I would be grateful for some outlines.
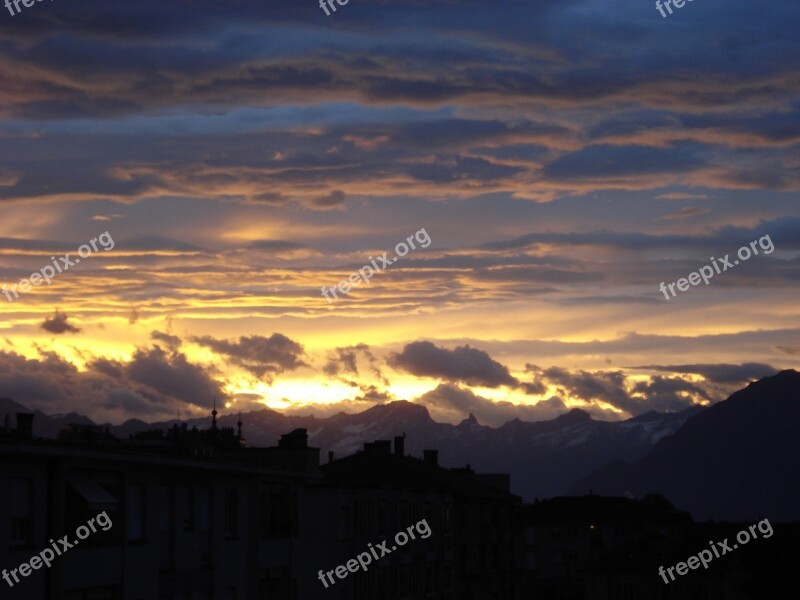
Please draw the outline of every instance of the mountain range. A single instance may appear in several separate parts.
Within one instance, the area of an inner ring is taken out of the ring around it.
[[[308,429],[310,445],[321,448],[323,463],[332,451],[337,458],[360,450],[364,443],[406,434],[405,452],[420,457],[424,449],[438,449],[440,465],[450,467],[472,466],[478,472],[510,473],[512,490],[526,501],[560,495],[590,493],[637,497],[658,492],[699,519],[745,520],[765,517],[776,520],[800,520],[800,373],[790,370],[759,380],[711,407],[695,407],[676,413],[652,412],[619,422],[597,421],[578,408],[549,421],[525,422],[515,419],[495,428],[480,424],[473,415],[456,425],[433,421],[426,407],[403,400],[375,406],[359,413],[334,415],[323,419],[312,416],[288,416],[266,408],[241,415],[248,446],[274,446],[281,435],[297,428]],[[54,438],[65,423],[92,424],[90,419],[80,414],[49,415],[36,411],[33,435]],[[120,425],[108,425],[112,434],[122,439],[140,431],[169,428],[177,421],[151,423],[132,419]],[[19,403],[0,399],[0,418],[27,409]],[[236,427],[239,416],[232,414],[219,417],[220,427]],[[191,427],[208,428],[211,417],[181,421]]]
[[[766,518],[776,521],[800,520],[800,384],[800,372],[787,370],[753,383],[687,420],[685,424],[672,435],[659,440],[648,455],[639,460],[630,462],[616,461],[579,480],[569,491],[578,494],[591,490],[598,494],[640,496],[648,492],[658,491],[699,520],[714,519],[745,521]]]
[[[513,492],[528,500],[562,494],[579,478],[616,459],[634,460],[643,457],[658,440],[676,431],[689,417],[702,409],[698,407],[672,414],[650,413],[626,421],[614,422],[596,421],[578,408],[549,421],[525,422],[515,419],[497,428],[481,425],[473,415],[456,425],[434,421],[424,406],[405,401],[397,401],[352,414],[341,413],[327,418],[308,416],[287,416],[267,408],[243,414],[244,432],[248,446],[275,446],[281,435],[297,428],[308,429],[310,445],[321,448],[323,463],[331,452],[338,457],[356,453],[366,442],[406,435],[405,452],[420,457],[424,449],[438,449],[441,466],[453,467],[469,465],[478,472],[510,473]],[[64,423],[92,424],[89,418],[76,414],[48,416],[36,410],[34,436],[55,437]],[[110,432],[120,440],[145,430],[170,428],[176,421],[148,423],[134,419],[119,425],[109,425]],[[7,400],[0,400],[0,416],[27,410],[21,404]],[[218,418],[219,427],[236,427],[239,415],[229,414]],[[180,421],[191,427],[206,428],[211,424],[210,417]]]

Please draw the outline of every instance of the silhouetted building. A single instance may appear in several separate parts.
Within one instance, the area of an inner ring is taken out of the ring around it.
[[[10,423],[10,418],[8,414],[5,415],[4,423],[3,427],[0,431],[0,441],[30,441],[33,437],[33,424],[34,414],[20,412],[16,414],[16,427],[12,427]]]
[[[74,543],[77,529],[104,512],[111,525],[92,532],[55,559],[50,568],[37,569],[10,588],[0,579],[1,597],[50,600],[358,600],[472,600],[516,600],[519,498],[509,493],[507,476],[477,475],[469,467],[449,470],[439,466],[436,451],[425,451],[423,459],[405,456],[404,437],[396,439],[393,453],[390,441],[369,442],[361,453],[319,466],[319,449],[308,447],[308,431],[299,428],[282,436],[275,448],[246,448],[240,419],[237,430],[218,427],[215,410],[207,430],[176,423],[166,431],[145,431],[125,440],[117,440],[103,427],[81,425],[64,427],[58,440],[32,439],[32,416],[17,415],[17,427],[0,430],[0,565],[10,572],[65,536]],[[429,525],[387,556],[376,557],[369,569],[324,587],[318,574],[338,567],[386,539],[392,547],[396,536],[423,521]]]
[[[562,497],[541,501],[524,508],[525,536],[525,575],[524,598],[534,600],[662,600],[741,600],[782,597],[775,595],[762,596],[756,587],[751,555],[742,549],[712,561],[706,569],[691,570],[665,583],[658,571],[659,567],[671,567],[708,548],[710,540],[732,539],[738,531],[750,524],[703,525],[695,524],[688,513],[678,511],[661,496],[649,496],[642,500],[589,495],[580,497]]]
[[[323,465],[324,481],[316,490],[306,490],[305,505],[309,518],[315,519],[316,536],[300,540],[307,545],[303,554],[309,557],[301,582],[304,598],[336,598],[341,600],[444,599],[473,600],[516,599],[517,573],[515,552],[519,544],[518,514],[520,499],[509,492],[507,477],[488,478],[488,483],[468,469],[444,469],[437,464],[437,451],[425,450],[423,459],[405,456],[403,437],[397,437],[393,453],[389,440],[366,443],[362,452]],[[367,572],[359,572],[339,580],[326,591],[317,576],[319,568],[325,572],[366,550],[369,544],[388,539],[387,548],[395,547],[394,535],[424,519],[432,533],[425,539],[415,538],[374,563]]]
[[[90,429],[76,429],[59,441],[31,440],[29,422],[18,419],[18,429],[0,436],[0,516],[0,565],[10,571],[64,536],[76,541],[76,529],[105,510],[113,525],[106,532],[99,528],[53,561],[52,567],[34,571],[10,588],[0,579],[3,598],[63,600],[201,600],[265,598],[285,600],[297,597],[293,566],[303,561],[299,554],[297,501],[300,489],[321,477],[318,467],[319,451],[294,443],[275,449],[238,449],[240,435],[213,427],[204,433],[177,426],[166,434],[152,432],[128,441],[112,441]],[[293,441],[302,436],[294,431]]]
[[[58,437],[59,440],[75,442],[96,442],[107,441],[112,442],[117,439],[109,432],[108,426],[69,423],[62,426],[61,430]]]
[[[524,510],[525,536],[524,563],[527,574],[526,597],[536,598],[557,597],[573,600],[588,598],[587,587],[594,587],[587,572],[591,563],[607,555],[609,551],[652,534],[657,534],[681,542],[692,520],[688,514],[678,512],[662,498],[652,497],[645,501],[589,495],[580,497],[562,497],[545,500],[526,506]]]

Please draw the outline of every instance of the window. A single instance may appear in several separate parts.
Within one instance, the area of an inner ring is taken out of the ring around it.
[[[384,499],[379,499],[377,502],[377,532],[387,534],[395,530],[396,526],[395,524],[390,522],[390,504],[388,500]]]
[[[534,526],[528,525],[523,529],[524,540],[526,544],[531,545],[535,545],[537,537],[536,534],[537,532]]]
[[[574,525],[571,525],[567,527],[566,536],[569,538],[576,538],[579,536],[579,532],[578,527]]]
[[[234,488],[228,488],[225,493],[225,518],[224,522],[225,528],[225,537],[230,539],[238,537],[238,489]]]
[[[424,572],[423,565],[419,562],[411,564],[410,583],[410,595],[420,595],[423,591],[423,584]]]
[[[622,600],[635,600],[634,589],[634,585],[630,582],[624,582],[622,586]]]
[[[390,500],[388,507],[388,521],[390,529],[393,532],[406,525],[405,524],[401,525],[398,522],[398,502],[395,500]]]
[[[258,593],[257,598],[265,600],[295,600],[297,596],[295,583],[291,576],[290,568],[286,567],[284,568],[277,568],[263,569],[258,576]]]
[[[435,564],[424,564],[424,591],[427,597],[428,594],[434,592],[436,585],[435,576],[437,565]]]
[[[407,501],[404,500],[399,503],[398,520],[398,529],[405,526],[410,521],[409,516],[409,507]]]
[[[62,598],[65,600],[117,600],[121,597],[117,586],[106,586],[104,587],[87,588],[81,589],[64,591]]]
[[[164,532],[168,532],[172,530],[172,490],[170,486],[162,485],[160,489],[159,514],[159,531]]]
[[[293,510],[292,491],[289,485],[283,484],[261,484],[259,492],[259,531],[261,539],[284,538],[291,538],[292,528],[292,516]]]
[[[339,526],[338,537],[339,541],[348,539],[351,531],[351,512],[349,506],[341,506],[339,509]]]
[[[12,548],[33,546],[33,521],[32,516],[33,494],[33,480],[26,478],[11,478],[11,485],[10,505],[11,531],[10,544]]]
[[[159,534],[159,566],[162,570],[171,569],[174,564],[175,547],[173,533],[174,528],[173,511],[173,491],[171,487],[166,485],[161,485],[159,492],[160,496],[158,510]]]
[[[437,531],[441,531],[440,505],[430,502],[425,502],[425,515],[424,517],[432,528]]]
[[[406,565],[402,565],[398,567],[399,596],[402,597],[408,595],[410,587],[409,586],[410,573],[409,572],[410,567]]]
[[[183,527],[184,531],[193,531],[195,528],[195,507],[194,488],[188,485],[183,487],[182,500],[182,507]]]
[[[146,533],[145,520],[145,485],[140,483],[132,483],[128,489],[128,494],[126,516],[127,539],[131,542],[140,542],[145,540]]]
[[[212,551],[211,516],[212,496],[210,488],[204,486],[197,489],[197,504],[196,508],[197,520],[197,527],[199,531],[199,539],[201,555],[201,562],[202,566],[207,567],[211,566],[212,560]]]
[[[424,512],[424,504],[421,502],[412,502],[410,506],[410,522],[418,522],[424,518],[423,510]]]
[[[462,514],[463,520],[463,529],[467,531],[473,531],[479,529],[479,508],[473,504],[469,504],[464,507]]]
[[[197,526],[199,530],[206,531],[211,529],[211,489],[207,487],[198,487],[197,502]]]
[[[66,475],[64,493],[64,522],[76,525],[87,522],[104,511],[114,525],[106,531],[99,529],[81,543],[92,546],[119,545],[124,542],[126,531],[124,507],[121,501],[125,498],[126,488],[123,483],[121,472],[114,471],[69,470]]]
[[[354,517],[355,533],[366,534],[373,533],[374,529],[374,503],[370,500],[357,500],[355,503],[355,513]]]

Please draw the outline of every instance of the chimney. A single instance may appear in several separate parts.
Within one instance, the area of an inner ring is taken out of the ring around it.
[[[402,436],[398,436],[394,437],[394,454],[399,457],[405,456],[405,448],[404,444],[405,440],[405,432]]]
[[[387,440],[378,440],[371,442],[364,442],[364,451],[367,452],[379,454],[391,454],[391,441]]]
[[[425,463],[434,466],[438,466],[438,450],[424,450],[423,453]]]
[[[33,439],[33,424],[34,414],[30,413],[17,413],[17,432],[19,439],[28,441]]]
[[[292,449],[304,449],[308,447],[308,435],[306,429],[298,428],[287,434],[283,434],[280,439],[278,445],[279,448]]]

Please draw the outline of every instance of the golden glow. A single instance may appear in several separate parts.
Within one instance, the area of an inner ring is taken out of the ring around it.
[[[331,404],[352,398],[358,394],[358,390],[342,383],[334,381],[294,379],[287,378],[272,384],[257,382],[239,386],[233,385],[227,389],[232,393],[256,394],[264,398],[264,405],[273,409],[319,404]]]

